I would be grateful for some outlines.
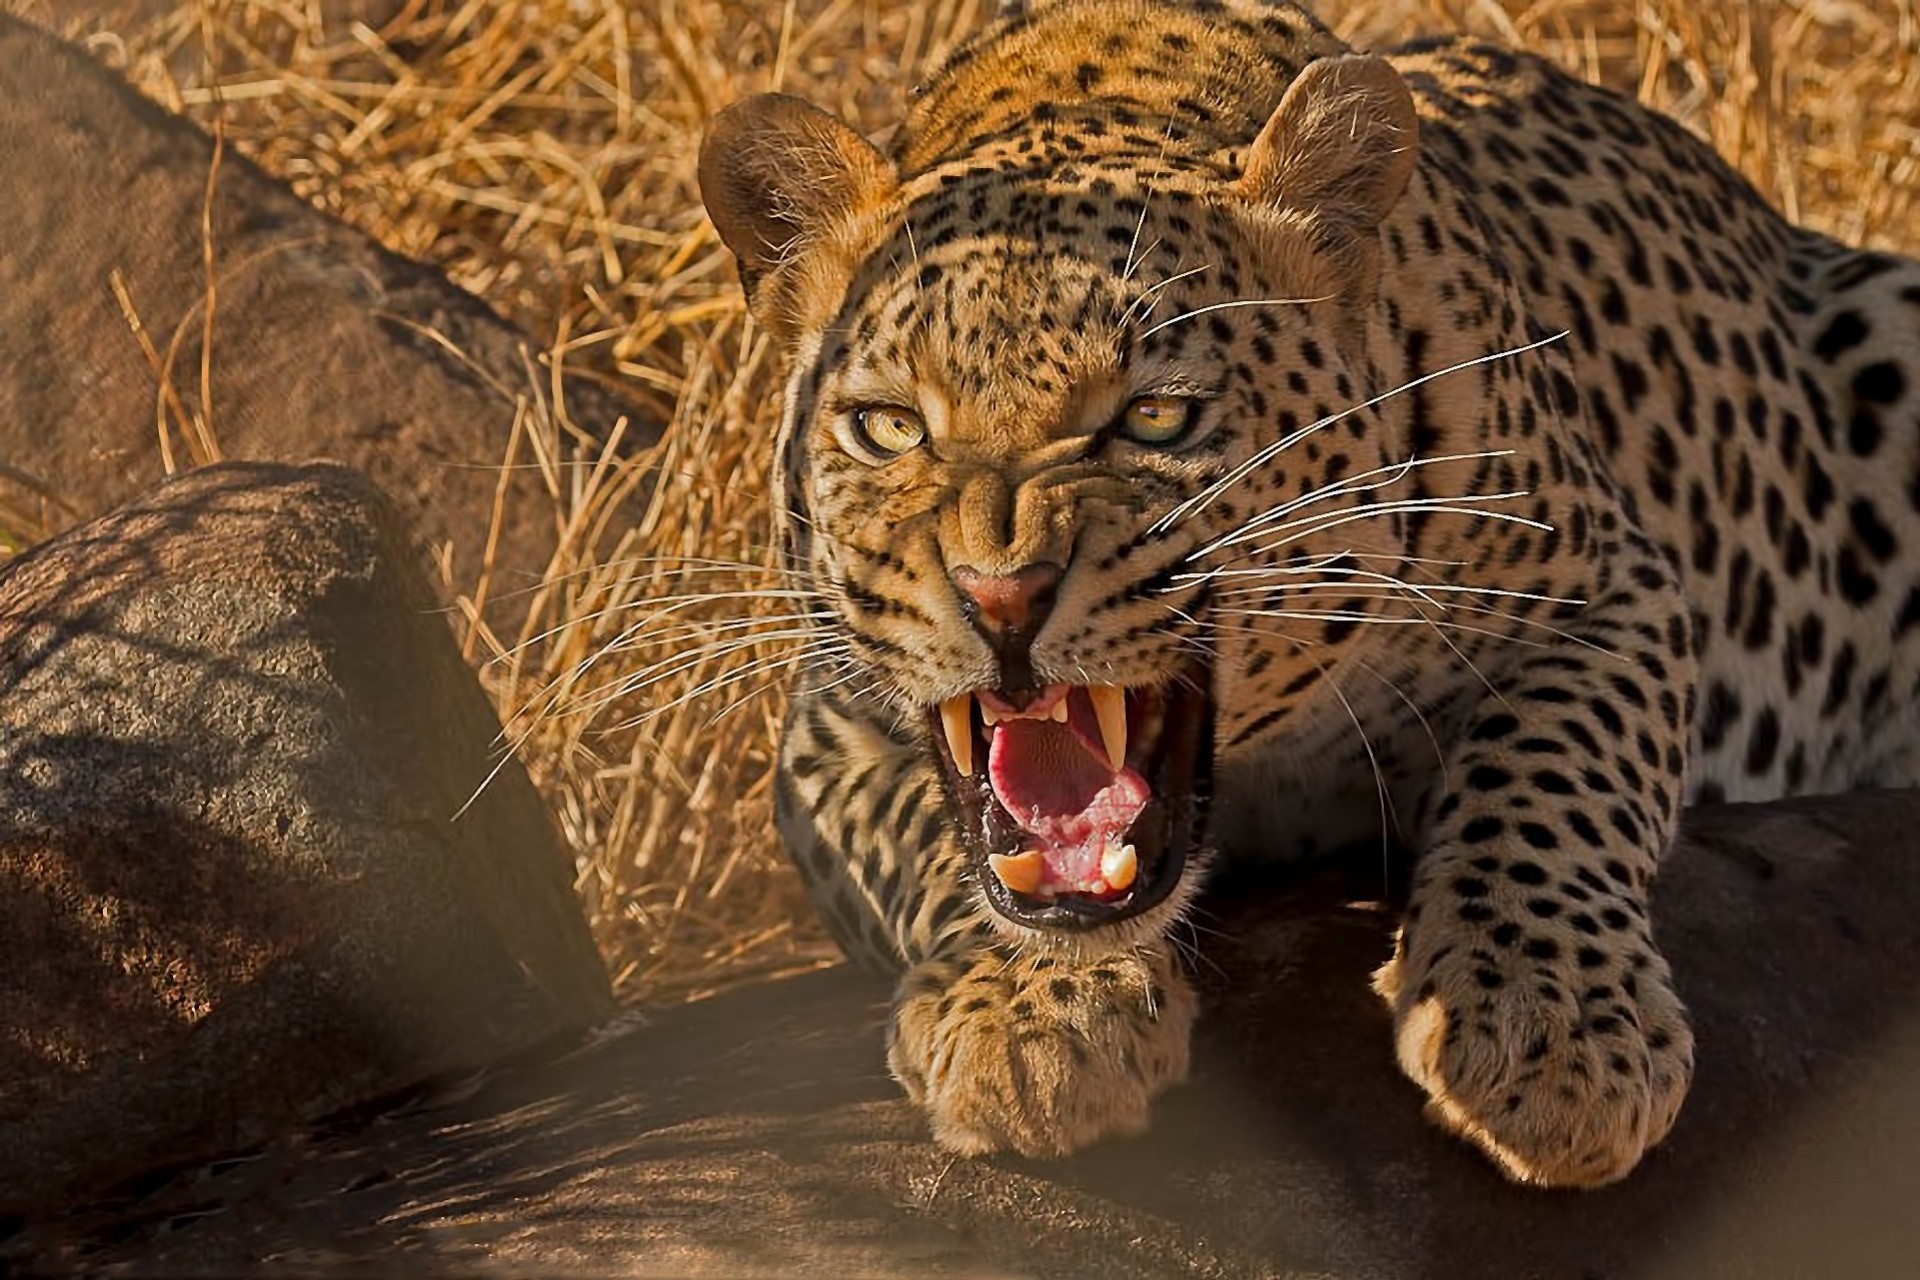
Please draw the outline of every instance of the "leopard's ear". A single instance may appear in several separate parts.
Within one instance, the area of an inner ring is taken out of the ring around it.
[[[1344,54],[1311,62],[1295,79],[1250,148],[1238,183],[1245,195],[1265,205],[1300,216],[1326,240],[1336,242],[1374,231],[1403,193],[1416,161],[1419,129],[1411,94],[1400,76],[1383,58]]]
[[[860,214],[883,202],[897,188],[896,170],[880,152],[840,119],[798,98],[781,94],[762,94],[728,106],[711,121],[701,147],[698,172],[702,196],[712,222],[736,260],[754,314],[775,331],[789,331],[796,320],[794,287],[773,287],[776,277],[803,269],[810,256],[834,246]]]

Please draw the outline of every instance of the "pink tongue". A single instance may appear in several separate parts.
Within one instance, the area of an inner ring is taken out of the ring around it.
[[[1113,771],[1087,749],[1067,726],[1048,720],[1014,720],[1001,723],[994,735],[989,760],[990,777],[998,800],[1024,826],[1030,812],[1038,815],[1063,816],[1085,812],[1099,791],[1112,781]]]
[[[1100,878],[1100,858],[1109,840],[1119,842],[1145,805],[1151,791],[1141,776],[1130,767],[1115,773],[1071,727],[1048,720],[1022,719],[1001,722],[993,731],[987,773],[996,798],[1017,824],[1034,838],[1026,847],[1040,850],[1047,870],[1042,885],[1059,890],[1079,890]]]

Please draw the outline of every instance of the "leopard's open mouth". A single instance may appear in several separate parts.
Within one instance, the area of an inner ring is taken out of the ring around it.
[[[1154,908],[1175,890],[1201,837],[1210,784],[1213,704],[1207,670],[1196,668],[1158,688],[1052,685],[1019,697],[988,689],[952,698],[930,710],[930,727],[972,866],[990,906],[1020,925],[1053,930],[1084,930],[1118,922]]]

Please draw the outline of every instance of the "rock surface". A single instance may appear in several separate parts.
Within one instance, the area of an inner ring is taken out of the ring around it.
[[[1656,892],[1662,936],[1696,1016],[1702,1065],[1692,1100],[1670,1140],[1624,1185],[1582,1194],[1532,1192],[1505,1184],[1484,1160],[1421,1121],[1417,1092],[1391,1066],[1386,1015],[1365,987],[1368,970],[1387,954],[1388,916],[1349,904],[1354,887],[1326,875],[1264,897],[1237,885],[1206,922],[1209,1000],[1193,1081],[1168,1097],[1150,1134],[1057,1163],[952,1159],[935,1149],[880,1067],[884,990],[843,971],[825,971],[663,1012],[561,1057],[502,1069],[463,1096],[421,1094],[399,1109],[342,1116],[307,1135],[138,1189],[58,1225],[18,1231],[6,1248],[25,1267],[143,1276],[226,1274],[262,1266],[337,1273],[835,1276],[1583,1277],[1844,1277],[1867,1280],[1920,1273],[1920,795],[1884,794],[1698,812]]]
[[[178,11],[178,0],[13,0],[21,15],[53,30],[84,34],[94,31],[125,31],[139,24],[161,18]],[[329,28],[360,22],[377,30],[403,9],[407,0],[317,0],[322,18]]]
[[[43,1213],[132,1172],[242,1146],[435,1074],[484,1062],[606,1016],[608,985],[571,888],[571,862],[526,775],[509,761],[462,817],[454,817],[494,766],[498,723],[435,608],[398,517],[362,477],[344,467],[238,464],[202,470],[28,552],[0,571],[0,1112],[0,1215]]]
[[[199,409],[205,276],[201,235],[213,141],[192,123],[166,114],[80,50],[0,13],[0,298],[0,484],[14,509],[33,504],[46,529],[57,529],[127,500],[164,475],[156,421],[157,378],[115,296],[116,274],[157,352],[173,344],[172,384],[189,414]],[[367,472],[395,501],[429,546],[454,542],[456,583],[470,584],[479,570],[519,401],[551,390],[530,339],[440,273],[387,252],[365,235],[321,214],[227,146],[221,158],[210,215],[217,279],[211,370],[212,429],[225,459],[345,461]],[[496,596],[530,585],[546,567],[556,540],[553,515],[536,467],[510,479],[498,551]],[[602,438],[631,407],[589,380],[569,379],[567,416],[591,437]],[[660,424],[635,420],[624,439],[632,447],[653,442]],[[171,446],[183,466],[194,456],[177,433]]]

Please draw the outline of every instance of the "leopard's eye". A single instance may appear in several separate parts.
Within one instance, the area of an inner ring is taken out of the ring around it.
[[[926,438],[925,424],[920,416],[912,410],[895,406],[876,406],[856,410],[852,416],[852,430],[858,444],[877,461],[884,461],[902,454],[920,445]]]
[[[1148,445],[1165,446],[1179,442],[1188,432],[1197,416],[1197,403],[1190,399],[1172,396],[1148,396],[1135,399],[1128,404],[1120,423],[1121,432],[1132,440]]]

